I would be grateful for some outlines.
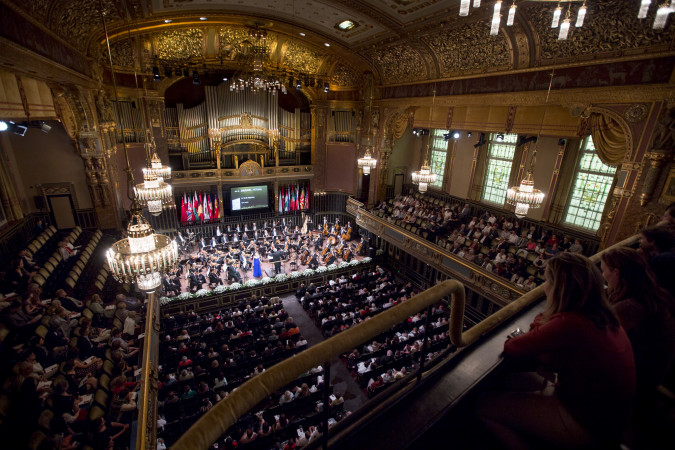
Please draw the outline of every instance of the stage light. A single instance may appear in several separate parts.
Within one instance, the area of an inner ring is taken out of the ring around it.
[[[161,79],[159,68],[158,66],[154,66],[153,69],[153,80],[156,81],[160,81]]]
[[[500,134],[502,133],[498,134],[497,133],[496,140],[498,142],[503,142],[504,138],[504,134]]]
[[[295,84],[296,89],[301,89],[302,85],[301,81],[299,78],[296,82],[296,86]]]
[[[41,131],[45,133],[49,133],[50,130],[51,132],[52,127],[45,122],[42,122],[40,127]]]
[[[459,131],[455,131],[452,133],[452,137],[455,139],[459,139],[460,137],[460,133]]]
[[[329,92],[330,88],[329,90],[329,83],[324,83],[324,92],[327,92],[325,93]]]
[[[200,83],[199,75],[197,70],[194,70],[192,74],[193,82],[194,85],[199,85]]]
[[[467,132],[467,137],[471,137],[472,136],[472,132],[470,131]]]
[[[5,131],[9,128],[9,127],[8,123],[4,121],[0,121],[0,132]]]
[[[171,78],[173,74],[171,68],[167,67],[166,69],[165,67],[165,75],[167,78]]]

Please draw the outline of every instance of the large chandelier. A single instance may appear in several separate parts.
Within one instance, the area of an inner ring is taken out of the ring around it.
[[[169,205],[173,200],[172,187],[163,181],[159,180],[155,172],[151,170],[144,171],[144,172],[144,182],[138,184],[134,187],[134,191],[139,202],[143,205],[147,206],[149,212],[154,216],[160,215],[163,209],[163,205]],[[146,169],[152,169],[151,162]]]
[[[536,143],[533,153],[531,163],[526,176],[522,180],[519,186],[510,187],[507,191],[506,198],[506,202],[511,205],[515,206],[515,217],[522,218],[526,216],[530,208],[538,208],[542,205],[545,195],[542,191],[534,188],[533,173],[536,155]]]
[[[278,90],[286,95],[287,91],[283,74],[279,77],[272,73],[265,73],[265,61],[269,55],[265,44],[267,36],[266,30],[256,27],[249,30],[249,36],[254,42],[247,40],[244,42],[249,58],[247,63],[251,66],[240,73],[234,75],[229,85],[230,91],[238,92],[249,91],[254,92],[263,91],[267,91],[275,95]]]
[[[175,268],[178,259],[177,244],[167,236],[156,234],[149,224],[143,217],[138,209],[132,210],[132,216],[127,229],[127,237],[116,242],[112,246],[106,253],[107,262],[111,273],[116,280],[121,283],[135,283],[139,289],[145,292],[151,292],[161,285],[161,274]]]
[[[425,193],[427,190],[429,184],[434,184],[437,179],[437,175],[431,171],[427,158],[426,160],[425,158],[424,163],[419,171],[412,173],[412,179],[413,183],[418,185],[418,189],[420,193]]]
[[[367,147],[366,150],[365,155],[357,160],[358,167],[362,169],[364,174],[370,174],[371,169],[375,168],[377,164],[377,160],[371,157],[370,151],[370,147]]]
[[[158,181],[162,182],[166,180],[170,180],[171,176],[171,169],[169,166],[163,165],[161,160],[158,155],[156,148],[156,145],[154,137],[151,137],[151,145],[152,155],[149,167],[143,168],[144,180],[149,174],[154,174]]]

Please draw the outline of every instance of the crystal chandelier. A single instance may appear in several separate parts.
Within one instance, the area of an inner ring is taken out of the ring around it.
[[[178,259],[177,244],[167,236],[155,234],[148,222],[144,219],[139,209],[132,210],[132,216],[127,229],[127,237],[116,242],[112,246],[106,253],[107,262],[111,273],[116,280],[121,283],[136,283],[139,289],[145,292],[151,292],[161,285],[161,273],[174,269]]]
[[[655,29],[664,29],[670,13],[675,12],[675,2],[672,0],[664,0],[657,8],[652,28]],[[646,19],[652,0],[641,0],[640,6],[637,17],[639,19]]]
[[[431,171],[427,158],[426,160],[425,158],[424,163],[419,171],[412,173],[412,179],[413,183],[418,185],[418,189],[420,193],[425,193],[429,184],[435,183],[437,179],[437,175]]]
[[[370,145],[366,149],[365,155],[357,160],[358,167],[363,169],[363,174],[370,174],[371,169],[375,168],[377,164],[377,160],[371,157],[370,150]]]
[[[144,182],[138,184],[133,188],[137,199],[141,204],[147,206],[149,212],[154,216],[158,216],[162,212],[164,204],[170,204],[173,200],[171,186],[163,181],[159,181],[158,177],[152,170],[148,170],[146,174],[144,170]],[[147,169],[153,169],[150,164]]]
[[[163,165],[161,159],[160,159],[156,150],[156,145],[154,137],[151,137],[151,143],[152,155],[149,166],[143,169],[144,179],[147,178],[150,174],[154,174],[158,181],[162,182],[166,180],[170,180],[171,176],[171,169],[169,166]]]
[[[532,157],[531,163],[526,176],[522,180],[519,186],[515,186],[508,189],[506,196],[506,202],[511,205],[515,206],[515,217],[522,218],[526,216],[530,208],[538,208],[542,205],[545,195],[542,191],[534,188],[533,173],[536,155],[536,145]]]
[[[285,76],[278,77],[271,73],[265,73],[264,68],[264,64],[265,60],[268,56],[268,51],[264,44],[267,37],[267,32],[263,29],[256,27],[249,30],[249,36],[254,42],[248,40],[244,41],[247,52],[247,56],[250,56],[247,62],[251,65],[250,73],[244,71],[232,77],[229,86],[230,91],[238,92],[249,91],[253,92],[266,91],[275,94],[279,91],[286,95],[287,90],[284,80]]]

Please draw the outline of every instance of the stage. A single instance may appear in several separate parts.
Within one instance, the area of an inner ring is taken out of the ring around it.
[[[288,237],[287,242],[278,237],[270,237],[267,241],[262,239],[223,243],[218,243],[214,246],[206,245],[210,240],[205,240],[202,244],[204,250],[200,250],[199,240],[179,246],[179,275],[171,274],[170,279],[180,282],[180,293],[194,293],[200,289],[213,290],[220,286],[231,286],[237,283],[244,285],[252,280],[260,282],[271,282],[276,275],[296,276],[310,268],[312,257],[316,256],[317,268],[332,266],[343,266],[347,260],[360,262],[365,258],[362,241],[338,241],[337,237],[326,236],[318,231]],[[257,253],[260,257],[261,276],[253,277],[253,257]],[[202,274],[206,281],[201,287],[195,286],[194,279],[190,290],[190,275],[191,271],[198,278]],[[210,283],[209,273],[210,269],[216,270],[220,267],[216,283]],[[170,298],[181,294],[167,293],[164,288],[162,296]],[[248,266],[245,271],[242,267],[242,254]],[[363,254],[359,255],[356,251],[360,245]],[[316,250],[319,240],[323,245]],[[275,269],[275,261],[278,261],[278,270]],[[344,256],[348,256],[346,261]]]

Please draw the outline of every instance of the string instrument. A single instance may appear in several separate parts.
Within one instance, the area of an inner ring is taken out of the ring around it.
[[[339,222],[336,221],[335,225],[334,227],[336,232],[339,232],[340,228]]]
[[[338,254],[342,254],[344,248],[344,244],[342,243],[341,243],[337,246],[336,250]]]
[[[342,257],[344,261],[349,261],[351,258],[352,257],[350,248],[346,247],[348,248],[345,248],[342,254]]]
[[[344,228],[341,237],[343,240],[348,241],[351,239],[351,227],[349,227],[345,229]]]
[[[328,226],[325,222],[323,228],[322,233],[324,236],[328,236],[329,232]]]
[[[328,253],[327,253],[324,258],[323,261],[324,264],[327,264],[329,260],[333,257],[333,255],[332,251]]]
[[[322,250],[321,255],[322,257],[325,256],[329,249],[328,245],[327,247],[326,247]]]
[[[308,230],[308,222],[309,216],[305,216],[304,222],[302,227],[301,232],[302,234],[306,234]]]
[[[363,246],[363,241],[361,241],[358,245],[355,251],[357,254],[361,254],[361,253]]]
[[[337,237],[333,235],[331,235],[328,239],[328,243],[332,246],[336,245],[337,243]]]
[[[302,265],[307,265],[308,260],[310,252],[308,251],[310,250],[305,249],[302,254],[301,253],[300,260]]]

